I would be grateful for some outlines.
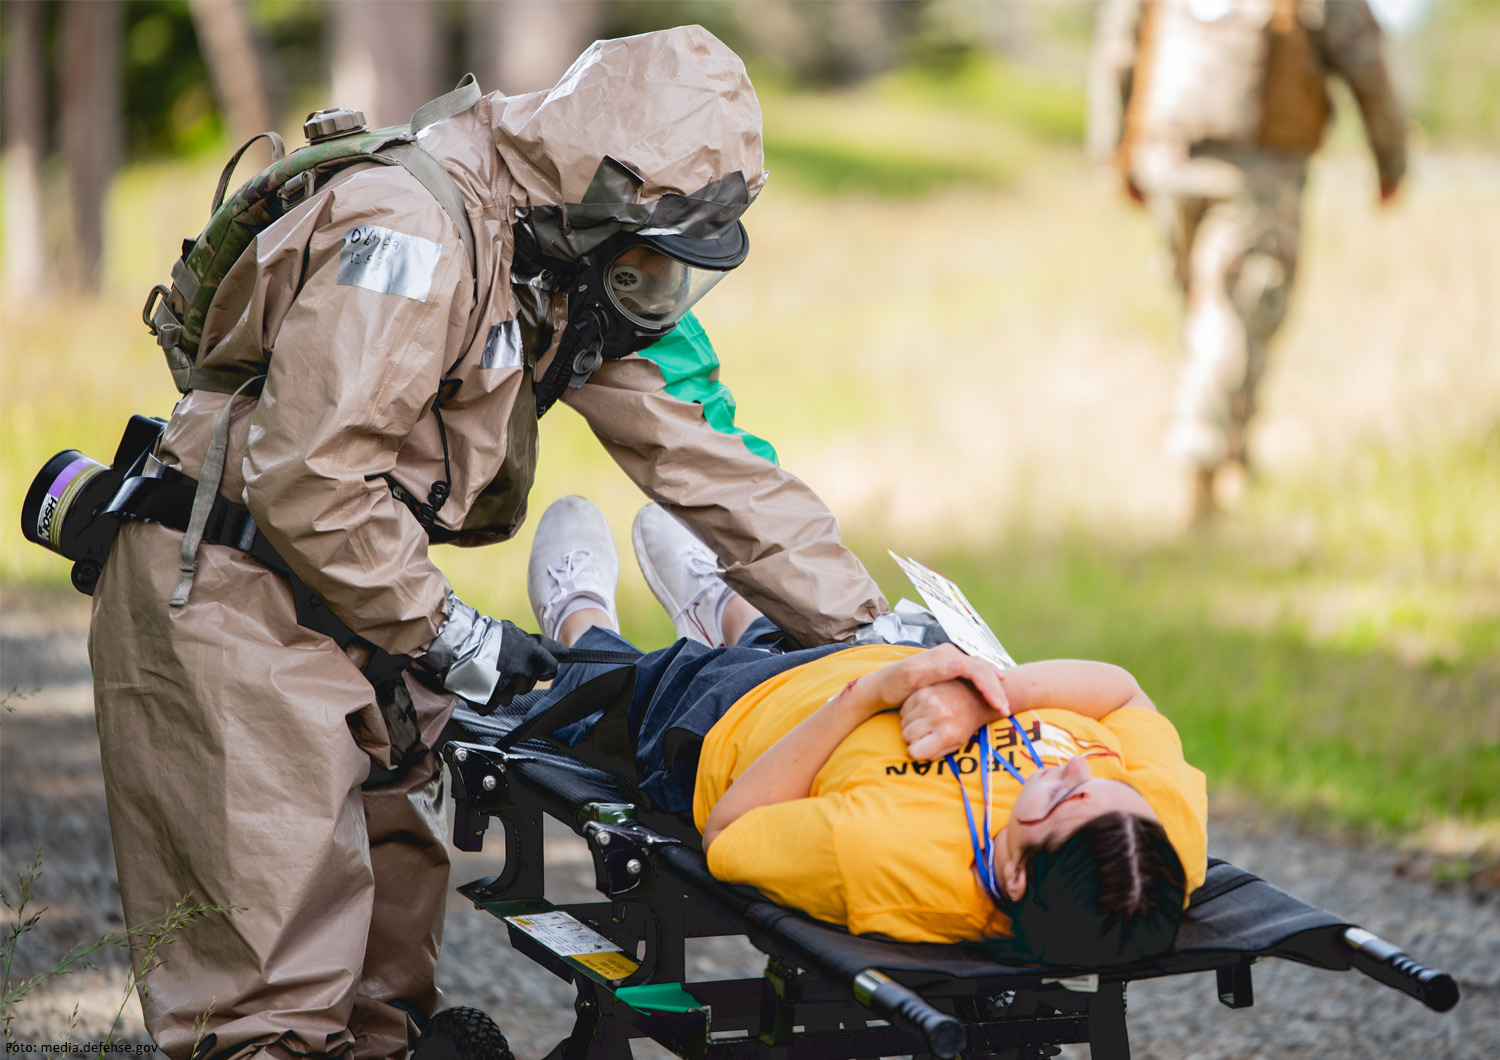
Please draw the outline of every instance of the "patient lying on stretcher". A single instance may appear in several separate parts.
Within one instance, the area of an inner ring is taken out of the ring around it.
[[[1168,950],[1188,894],[1203,881],[1206,868],[1206,800],[1203,774],[1184,761],[1177,733],[1125,670],[1105,663],[1064,660],[1029,663],[1004,672],[955,648],[891,645],[778,651],[779,631],[717,578],[708,552],[663,510],[648,506],[637,519],[633,539],[648,581],[686,638],[638,660],[628,724],[639,784],[657,809],[691,817],[701,832],[709,868],[722,881],[754,885],[770,898],[852,931],[905,941],[948,942],[1012,939],[1017,950],[1047,964],[1098,965]],[[528,581],[542,631],[579,648],[620,650],[613,599],[618,566],[608,526],[589,501],[567,497],[550,508],[539,524]],[[568,665],[538,712],[600,672],[601,666]],[[586,740],[597,718],[559,731],[565,743]]]

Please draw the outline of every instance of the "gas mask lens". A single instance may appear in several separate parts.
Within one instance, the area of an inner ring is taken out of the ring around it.
[[[643,327],[657,329],[675,324],[726,273],[687,265],[647,245],[637,244],[627,248],[614,258],[605,272],[605,286],[612,302],[626,318]]]

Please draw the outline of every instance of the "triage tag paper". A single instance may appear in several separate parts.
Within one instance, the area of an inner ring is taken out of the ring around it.
[[[1016,663],[955,583],[912,559],[900,556],[891,551],[890,555],[900,567],[955,645],[970,655],[987,660],[1002,668],[1013,668]]]
[[[547,913],[512,916],[505,919],[557,955],[572,959],[608,979],[623,979],[638,968],[637,962],[626,956],[618,945],[591,929],[566,912],[556,911]]]

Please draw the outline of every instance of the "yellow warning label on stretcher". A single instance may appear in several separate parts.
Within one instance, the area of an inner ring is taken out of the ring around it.
[[[627,957],[620,951],[576,955],[572,959],[605,978],[611,980],[623,979],[635,972],[639,966],[637,962]]]
[[[572,960],[607,979],[621,979],[631,974],[639,967],[638,963],[625,955],[619,946],[566,912],[553,912],[506,917],[507,921],[555,954]]]

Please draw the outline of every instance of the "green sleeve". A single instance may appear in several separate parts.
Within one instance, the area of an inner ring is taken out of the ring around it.
[[[667,392],[677,399],[701,405],[706,422],[716,431],[740,437],[751,452],[773,463],[777,463],[776,451],[768,442],[736,426],[734,420],[736,405],[732,392],[717,379],[719,361],[704,328],[690,311],[672,332],[640,352],[642,356],[656,363],[662,372]]]

